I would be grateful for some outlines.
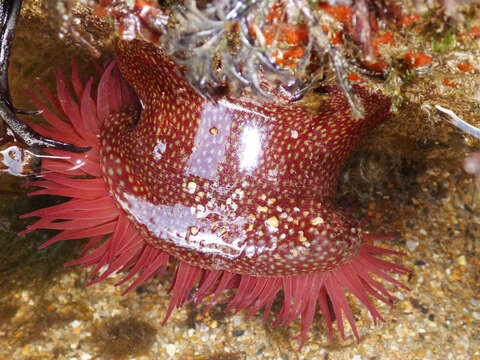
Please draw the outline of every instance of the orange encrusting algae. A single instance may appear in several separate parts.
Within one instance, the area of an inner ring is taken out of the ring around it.
[[[319,8],[326,12],[333,17],[338,21],[344,24],[345,26],[350,27],[352,26],[353,18],[353,11],[350,6],[342,5],[332,6],[326,3],[319,4]]]
[[[469,63],[462,63],[457,65],[458,69],[460,69],[462,71],[468,72],[474,70],[474,67]]]
[[[382,45],[389,44],[394,45],[394,35],[390,32],[385,32],[385,33],[374,39],[373,38],[372,44],[374,49],[374,53],[376,57],[380,56],[380,53],[377,46]]]
[[[431,63],[433,59],[433,58],[427,55],[422,52],[414,52],[410,51],[405,55],[405,59],[407,63],[410,67],[422,67],[427,65]]]
[[[248,318],[264,308],[264,319],[268,317],[275,299],[282,295],[283,305],[274,323],[287,326],[297,318],[301,319],[300,347],[304,342],[318,308],[323,315],[332,339],[334,321],[345,339],[343,316],[347,319],[358,343],[359,336],[345,292],[350,292],[367,307],[374,321],[383,320],[372,302],[372,296],[390,305],[394,298],[378,280],[383,280],[405,289],[404,285],[389,274],[408,274],[408,269],[389,261],[380,259],[381,255],[401,256],[398,252],[371,245],[371,241],[383,236],[368,233],[336,201],[337,179],[346,159],[368,131],[390,117],[388,99],[355,85],[365,109],[365,119],[353,119],[347,100],[338,86],[328,87],[329,96],[315,117],[303,109],[278,99],[263,104],[248,98],[232,99],[225,96],[214,103],[198,95],[182,78],[175,64],[153,46],[139,41],[118,43],[117,60],[106,68],[99,82],[96,99],[92,98],[92,78],[83,86],[74,67],[71,84],[77,101],[67,91],[69,82],[61,74],[57,74],[57,98],[47,92],[50,103],[59,117],[32,95],[37,107],[42,109],[47,125],[32,125],[40,134],[90,149],[85,155],[48,149],[38,179],[31,184],[41,188],[30,195],[46,194],[70,197],[70,201],[23,215],[41,218],[24,232],[41,228],[61,230],[44,247],[55,242],[90,237],[81,258],[69,263],[93,268],[89,283],[97,283],[115,272],[128,272],[121,284],[133,279],[126,292],[164,270],[171,261],[176,265],[166,322],[173,309],[192,299],[197,306],[210,295],[208,307],[217,302],[226,290],[233,290],[226,309],[248,309]]]

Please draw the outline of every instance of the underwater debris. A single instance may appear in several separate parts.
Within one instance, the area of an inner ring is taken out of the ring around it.
[[[10,95],[8,70],[9,66],[10,54],[16,27],[22,3],[22,0],[11,0],[0,3],[0,103],[0,120],[5,124],[0,137],[0,142],[3,146],[10,141],[15,140],[19,140],[25,145],[31,148],[45,147],[48,148],[54,148],[80,152],[84,151],[89,149],[76,148],[72,145],[53,140],[49,138],[41,136],[37,133],[29,126],[16,117],[18,114],[31,115],[37,115],[42,112],[35,110],[30,110],[16,109]],[[4,156],[1,162],[5,162]]]
[[[463,120],[451,110],[437,104],[437,105],[433,106],[443,115],[442,118],[446,119],[450,123],[466,133],[480,140],[480,129],[470,124]]]

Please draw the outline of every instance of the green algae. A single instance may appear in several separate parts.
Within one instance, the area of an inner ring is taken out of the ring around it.
[[[448,26],[445,31],[441,36],[434,36],[432,40],[432,51],[437,52],[445,53],[451,51],[455,48],[457,42],[457,38],[456,34],[457,30],[456,25],[453,23]]]

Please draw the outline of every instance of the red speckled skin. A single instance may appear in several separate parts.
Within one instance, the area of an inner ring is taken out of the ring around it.
[[[324,102],[315,117],[296,105],[275,102],[262,104],[245,99],[235,100],[224,98],[215,103],[201,98],[177,73],[173,63],[148,44],[134,41],[119,43],[117,55],[122,75],[134,88],[142,103],[141,116],[135,107],[128,107],[109,115],[101,131],[101,161],[103,174],[118,205],[124,210],[148,243],[169,253],[190,264],[210,269],[219,269],[241,274],[267,277],[333,270],[353,258],[362,244],[362,230],[336,204],[337,179],[345,161],[366,132],[389,117],[389,100],[359,87],[355,89],[362,99],[366,116],[360,120],[352,118],[348,103],[339,88],[331,87],[329,99]]]

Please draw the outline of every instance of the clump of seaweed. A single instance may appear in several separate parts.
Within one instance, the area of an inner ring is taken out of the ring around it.
[[[186,80],[203,96],[214,97],[227,91],[234,96],[246,91],[262,96],[281,93],[296,99],[325,83],[334,81],[340,84],[350,104],[353,116],[362,117],[363,111],[351,83],[368,79],[374,82],[383,81],[387,92],[393,86],[398,94],[399,84],[411,81],[417,70],[423,71],[432,59],[423,52],[449,53],[456,47],[457,25],[468,11],[468,6],[479,3],[479,0],[462,0],[456,8],[450,0],[428,2],[414,1],[410,5],[394,0],[191,0],[175,1],[138,0],[134,1],[114,0],[83,0],[103,22],[113,25],[115,35],[126,40],[140,38],[161,47],[178,63],[184,66]],[[73,5],[63,6],[62,15],[68,27],[76,29],[74,21],[68,11]],[[428,44],[411,43],[407,42],[418,29],[417,39],[425,39]],[[60,4],[76,3],[82,0],[60,0]],[[438,31],[438,17],[445,30],[441,35]],[[394,97],[394,110],[402,102]],[[411,45],[415,50],[405,51]],[[391,81],[400,78],[396,85]],[[363,75],[363,79],[352,73]]]
[[[349,102],[354,116],[362,117],[363,109],[348,79],[348,61],[341,47],[333,44],[329,35],[333,28],[346,26],[354,45],[359,47],[364,60],[372,60],[374,56],[370,23],[371,17],[386,18],[387,14],[394,13],[398,16],[399,10],[394,4],[384,0],[331,1],[325,2],[314,0],[251,0],[247,1],[225,0],[212,1],[200,8],[195,0],[189,0],[172,9],[173,25],[165,27],[162,43],[172,57],[186,67],[186,78],[201,94],[212,93],[212,89],[228,84],[229,90],[238,93],[246,87],[265,96],[269,94],[262,81],[279,83],[291,91],[293,96],[297,96],[310,87],[331,67]],[[332,7],[337,7],[351,18],[342,25],[332,19]],[[338,44],[343,44],[343,39]]]
[[[186,77],[192,86],[202,93],[228,84],[236,93],[247,86],[251,86],[252,90],[265,96],[266,92],[262,89],[260,74],[274,75],[275,79],[284,84],[292,80],[289,72],[282,70],[268,53],[265,38],[261,31],[270,7],[271,0],[262,1],[252,0],[241,2],[234,0],[219,0],[206,5],[203,9],[199,9],[196,0],[188,0],[184,6],[176,8],[173,14],[175,25],[167,28],[163,42],[164,46],[168,53],[179,63],[186,66]]]
[[[207,1],[187,0],[176,3],[144,1],[128,4],[119,0],[101,1],[100,13],[112,15],[118,35],[126,40],[139,37],[159,45],[177,62],[185,66],[185,77],[200,94],[213,97],[221,88],[227,87],[231,94],[238,94],[247,88],[255,94],[267,96],[281,85],[295,98],[325,78],[325,73],[332,69],[347,96],[355,116],[362,116],[363,110],[348,79],[349,56],[347,49],[354,47],[363,60],[372,61],[375,55],[372,44],[372,18],[385,22],[399,18],[401,12],[394,2],[389,0],[243,0],[217,0]],[[345,30],[337,42],[331,40],[334,33],[338,37],[339,30]]]
[[[149,351],[155,339],[156,331],[151,325],[144,321],[131,317],[127,317],[115,316],[100,323],[94,328],[92,332],[96,336],[92,336],[92,340],[99,348],[100,354],[107,358],[121,359],[148,354]]]
[[[362,117],[363,110],[347,78],[348,61],[342,52],[329,39],[329,21],[325,16],[328,10],[321,6],[324,2],[309,0],[252,0],[248,1],[222,0],[212,1],[200,9],[195,0],[189,0],[182,6],[178,6],[171,11],[176,25],[166,28],[163,43],[173,57],[187,68],[186,76],[188,81],[202,93],[226,83],[235,93],[248,86],[255,92],[267,95],[260,82],[266,77],[294,90],[297,95],[309,87],[312,78],[317,78],[306,73],[309,68],[315,69],[317,74],[323,74],[326,66],[331,65],[350,103],[354,116]],[[329,1],[327,5],[347,7],[353,5],[354,27],[366,59],[372,58],[369,4],[365,0],[361,0],[354,3],[347,1]],[[282,61],[294,45],[297,52],[296,61]],[[376,10],[380,8],[389,11],[384,1],[373,1]],[[290,33],[297,43],[285,47],[285,42],[292,43],[284,36],[285,32]],[[282,52],[281,59],[275,56]],[[311,62],[314,55],[316,62]]]

